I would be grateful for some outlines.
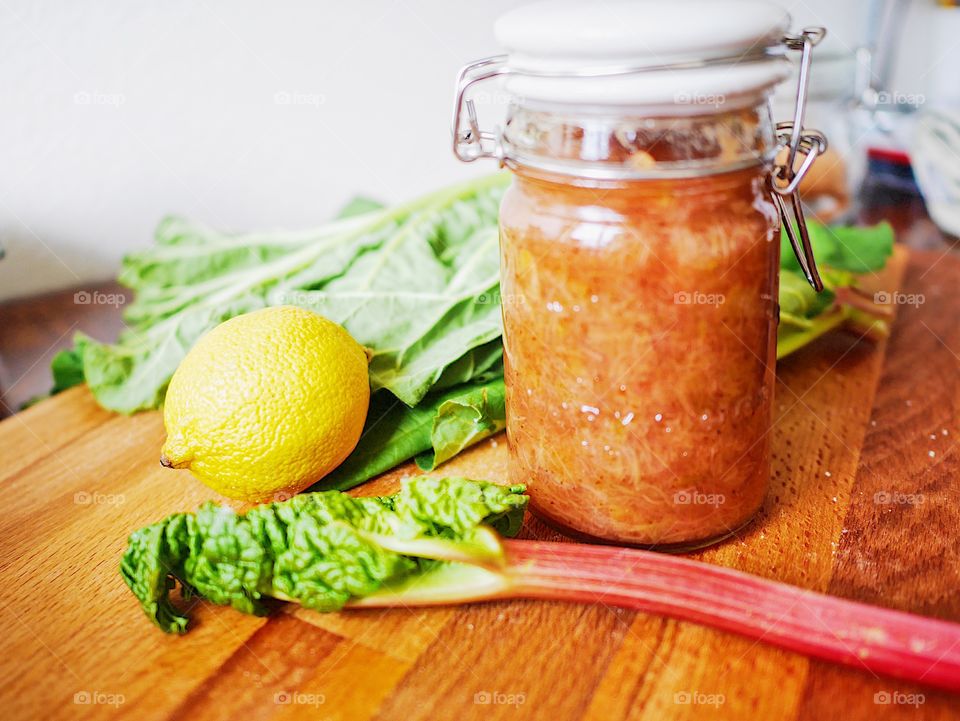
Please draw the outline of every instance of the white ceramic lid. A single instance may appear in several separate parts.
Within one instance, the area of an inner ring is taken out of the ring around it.
[[[508,67],[532,73],[563,74],[623,67],[653,67],[682,62],[754,55],[763,48],[777,45],[789,27],[790,17],[781,7],[759,0],[605,0],[601,3],[572,0],[545,0],[518,8],[500,17],[495,26],[496,38],[509,54]],[[772,57],[761,60],[745,60],[698,68],[591,77],[538,77],[520,74],[506,75],[506,91],[528,101],[606,105],[666,105],[691,106],[729,103],[765,92],[789,75],[789,62],[782,58]]]

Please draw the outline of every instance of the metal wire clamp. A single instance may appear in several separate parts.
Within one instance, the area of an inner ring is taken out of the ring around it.
[[[823,38],[827,32],[821,27],[806,28],[798,35],[784,37],[784,43],[788,50],[801,51],[798,82],[793,120],[777,124],[777,138],[786,151],[784,162],[774,164],[771,185],[785,231],[806,278],[812,287],[819,292],[824,288],[815,260],[798,190],[801,182],[819,155],[827,150],[827,140],[821,131],[803,128],[812,50]],[[803,157],[798,169],[796,163],[798,157]]]

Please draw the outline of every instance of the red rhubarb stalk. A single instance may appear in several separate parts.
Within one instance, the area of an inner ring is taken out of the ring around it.
[[[842,599],[779,583],[718,566],[648,551],[566,543],[504,540],[507,555],[506,584],[495,596],[547,599],[604,604],[658,614],[728,631],[809,656],[870,672],[955,691],[960,690],[960,625]]]

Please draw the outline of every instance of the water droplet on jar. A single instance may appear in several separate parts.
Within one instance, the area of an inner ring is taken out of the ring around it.
[[[619,387],[619,391],[621,392],[625,392],[626,390],[626,385],[622,384]]]
[[[551,312],[560,313],[564,310],[562,304],[557,301],[551,301],[546,304],[547,310]]]
[[[672,429],[670,429],[672,428],[668,426],[664,428],[666,433],[670,433]]]
[[[928,450],[928,455],[930,458],[934,458],[936,455],[935,451],[931,450],[929,452]]]
[[[566,403],[565,401],[561,403],[561,407],[564,409],[567,409],[568,407],[567,401]]]
[[[630,412],[622,419],[621,423],[625,426],[629,424],[633,419],[634,417],[634,412]]]
[[[701,421],[707,421],[709,416],[707,416],[709,415],[705,413],[701,415]]]
[[[596,303],[599,301],[599,297],[598,296],[594,294],[595,295],[591,295],[590,299],[592,303]]]
[[[663,417],[662,413],[658,413],[654,416],[654,420],[658,423],[662,421]]]
[[[581,311],[581,307],[578,305],[574,305],[572,308],[574,312],[579,312]]]
[[[585,447],[588,446],[588,441],[586,440],[582,440],[581,443],[581,445]]]
[[[583,384],[583,378],[581,377],[577,377],[575,381],[579,384]]]

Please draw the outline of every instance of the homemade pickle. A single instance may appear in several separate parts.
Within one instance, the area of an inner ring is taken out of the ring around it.
[[[511,479],[528,485],[534,512],[555,526],[585,538],[641,545],[691,547],[721,538],[745,524],[761,505],[768,482],[776,336],[779,230],[765,167],[758,165],[734,171],[672,179],[571,183],[570,179],[514,165],[515,180],[501,207],[502,291]]]

